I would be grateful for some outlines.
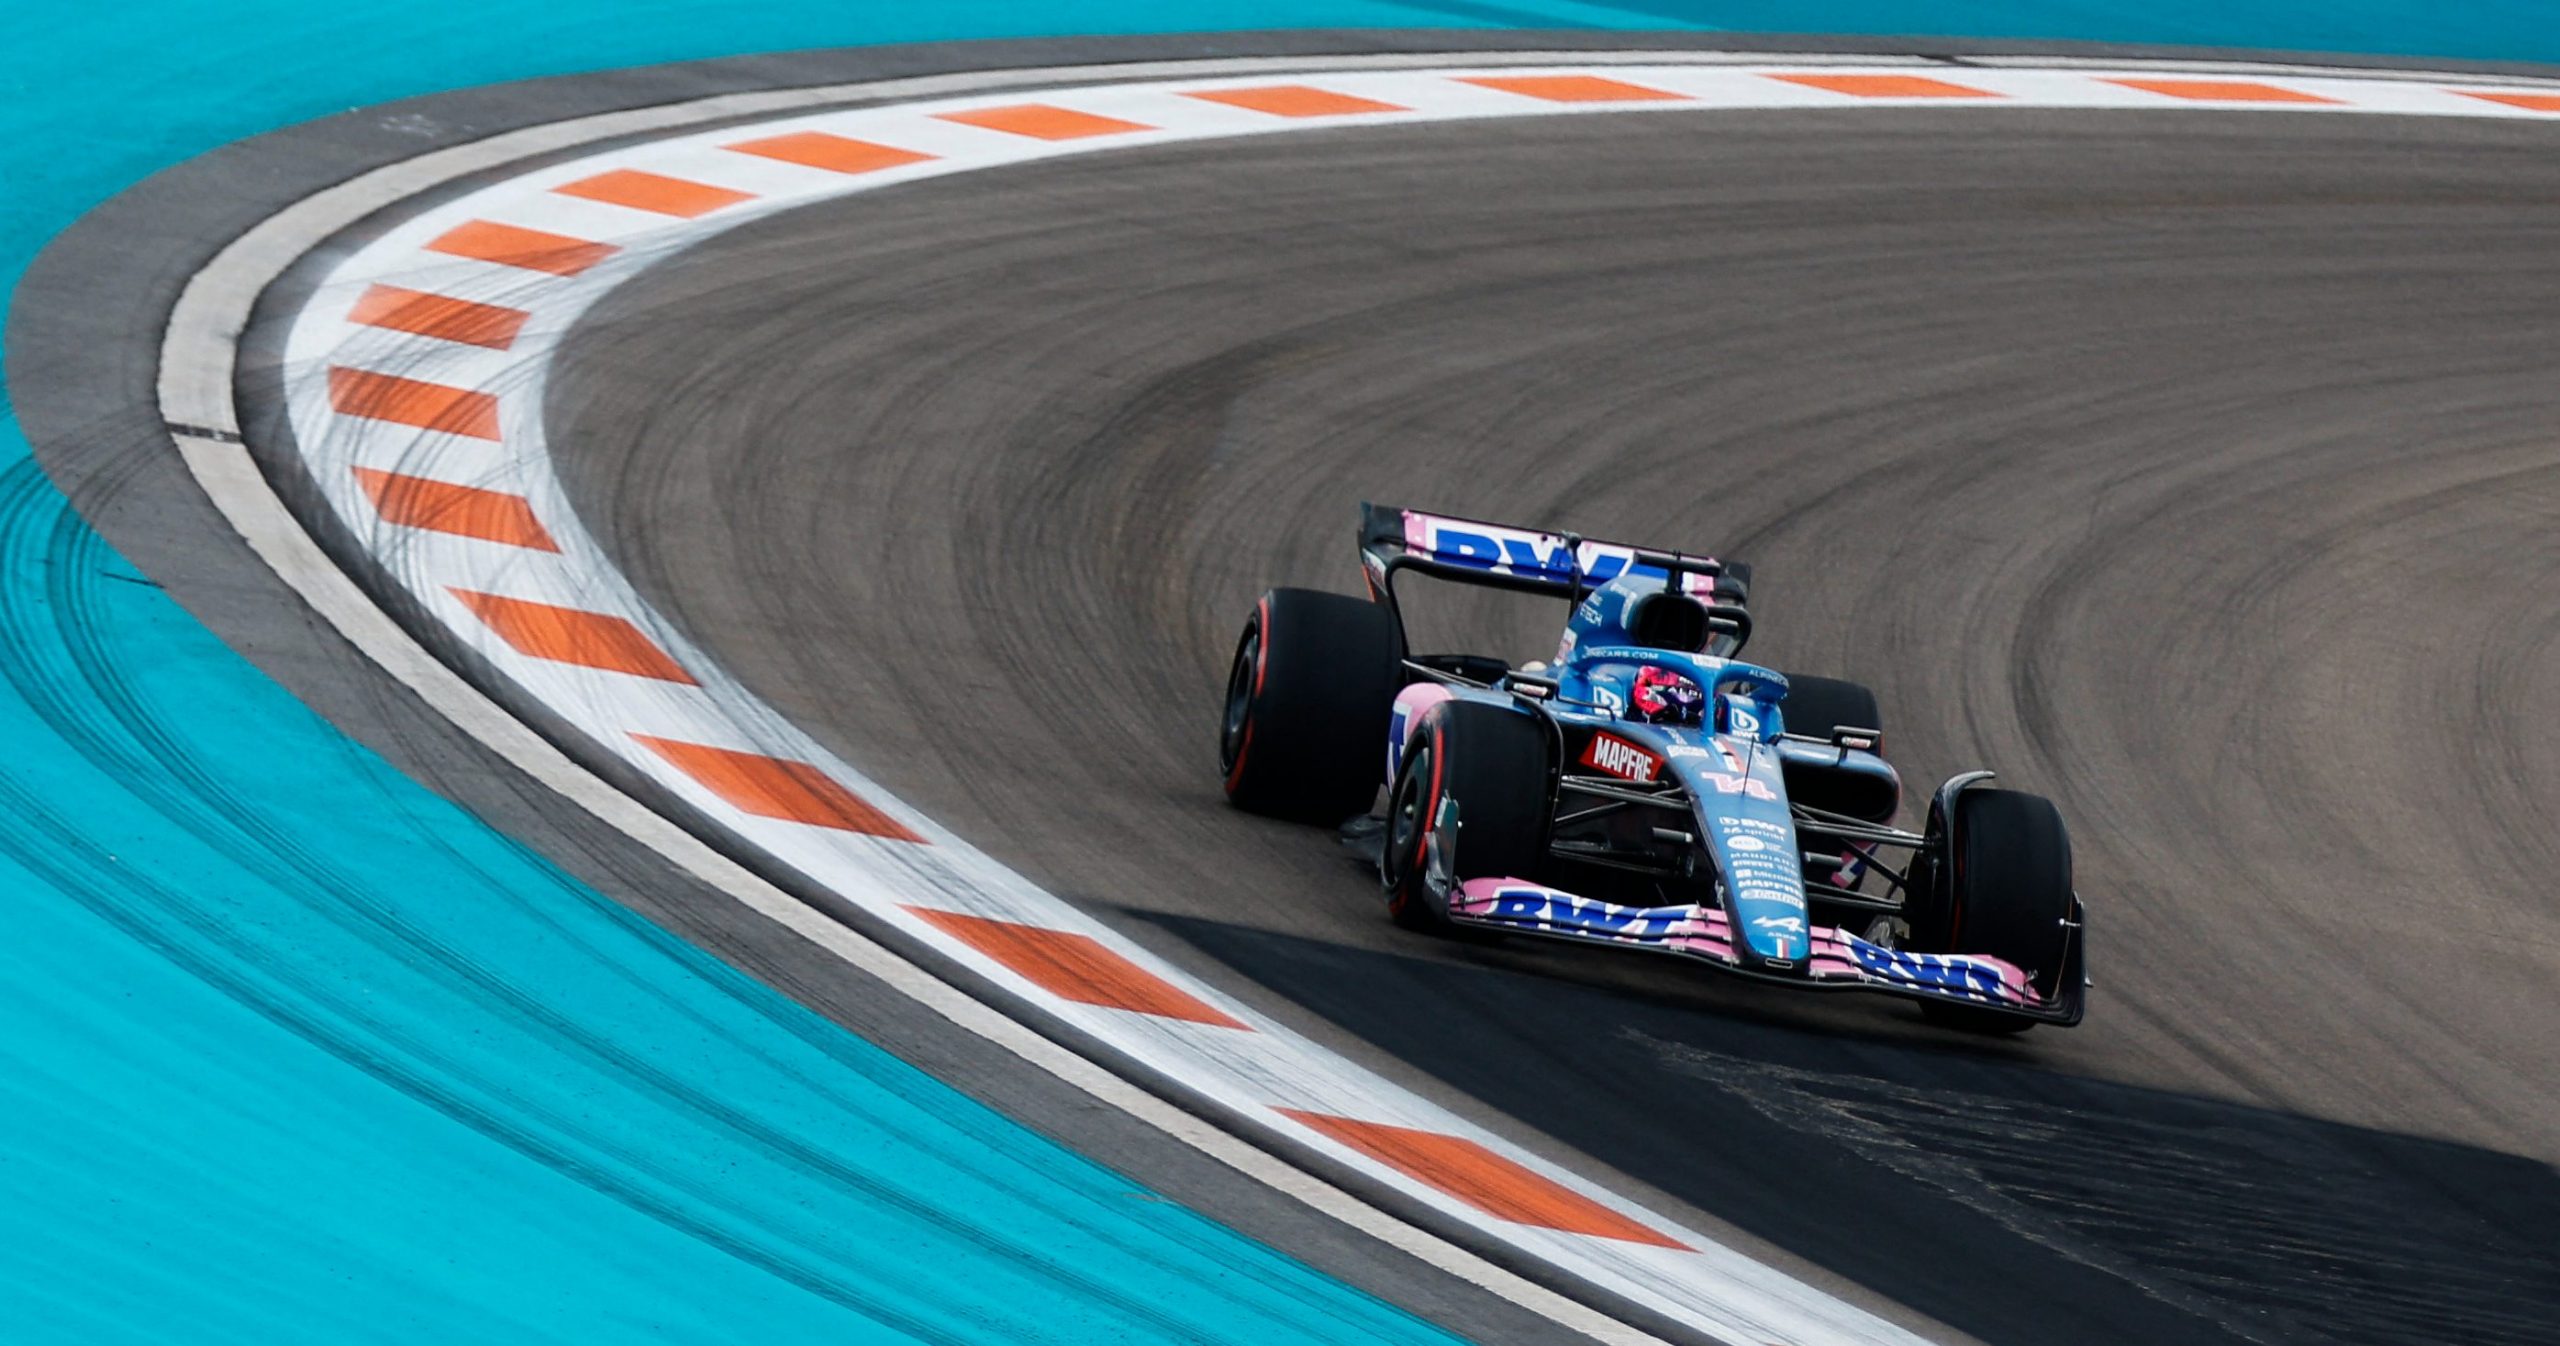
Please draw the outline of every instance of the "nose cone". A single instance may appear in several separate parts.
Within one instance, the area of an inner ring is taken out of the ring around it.
[[[1727,911],[1739,936],[1736,949],[1775,972],[1801,966],[1807,951],[1807,905],[1791,827],[1772,826],[1755,819],[1733,819],[1723,831],[1719,860],[1724,870]]]
[[[1683,756],[1673,759],[1690,793],[1700,826],[1722,876],[1725,907],[1735,933],[1734,946],[1745,966],[1780,973],[1801,971],[1807,955],[1808,913],[1797,838],[1786,799],[1781,764],[1771,747],[1730,735],[1718,735],[1704,756]]]

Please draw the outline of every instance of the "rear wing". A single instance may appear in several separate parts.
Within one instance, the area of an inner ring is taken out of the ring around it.
[[[1748,565],[1695,555],[1365,503],[1361,507],[1360,553],[1374,593],[1393,604],[1393,575],[1407,568],[1452,581],[1551,595],[1572,602],[1622,574],[1679,576],[1682,589],[1712,605],[1740,607],[1746,603],[1750,573]]]

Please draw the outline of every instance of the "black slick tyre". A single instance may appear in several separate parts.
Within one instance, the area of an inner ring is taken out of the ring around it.
[[[1392,613],[1368,600],[1311,590],[1277,587],[1261,597],[1245,627],[1232,662],[1221,729],[1221,766],[1226,794],[1237,807],[1271,816],[1329,825],[1368,810],[1375,798],[1394,696],[1400,686],[1401,634]]]
[[[1390,918],[1405,928],[1432,931],[1446,929],[1446,916],[1426,884],[1430,851],[1435,842],[1451,863],[1453,878],[1535,878],[1543,861],[1552,811],[1552,732],[1542,718],[1501,705],[1449,700],[1431,708],[1413,730],[1390,797],[1381,872]],[[1456,834],[1436,836],[1448,802],[1456,804]]]
[[[1913,914],[1911,947],[1922,952],[1986,954],[2025,970],[2039,994],[2051,997],[2059,990],[2069,946],[2074,880],[2069,837],[2057,810],[2041,795],[1975,787],[1957,795],[1951,817],[1946,820],[1946,868],[1935,883],[1937,902]],[[1922,1001],[1923,1013],[1946,1026],[1981,1032],[2014,1033],[2032,1025],[2030,1020],[1960,1005]]]

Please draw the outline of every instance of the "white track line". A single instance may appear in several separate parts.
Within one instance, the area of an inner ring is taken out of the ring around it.
[[[1524,116],[1810,107],[2201,108],[2532,119],[2555,115],[2509,82],[2370,77],[2307,69],[2053,68],[1646,55],[1619,60],[1555,56],[1223,63],[985,76],[1014,92],[955,96],[965,79],[726,98],[536,128],[394,165],[296,205],[234,244],[187,287],[164,344],[161,402],[169,422],[236,432],[231,349],[255,296],[293,261],[357,219],[463,175],[609,137],[665,133],[502,179],[403,219],[338,263],[293,320],[284,374],[296,446],[348,530],[442,626],[548,711],[769,859],[810,877],[1008,993],[1006,1007],[1100,1043],[1257,1141],[1313,1150],[1451,1221],[1688,1329],[1729,1342],[1912,1342],[1911,1333],[1552,1164],[1336,1055],[1155,956],[996,863],[893,798],[759,702],[641,600],[582,526],[549,465],[540,415],[551,355],[579,316],[621,280],[737,223],[882,185],[1103,149],[1332,127]],[[180,437],[190,468],[252,546],[369,656],[510,761],[719,888],[992,1040],[1280,1189],[1576,1330],[1617,1342],[1645,1335],[1376,1210],[1146,1095],[796,901],[596,778],[441,664],[330,564],[233,444]],[[453,240],[498,225],[612,246],[571,273],[457,257]],[[1067,983],[990,928],[1047,948],[1071,939],[1124,971]],[[538,521],[544,545],[528,547],[522,525],[453,524],[453,487],[471,487]],[[379,495],[383,472],[439,493],[439,514]],[[1452,1182],[1418,1159],[1480,1156],[1493,1178]],[[471,326],[494,312],[516,329],[503,341]],[[436,297],[393,304],[387,329],[383,285]]]

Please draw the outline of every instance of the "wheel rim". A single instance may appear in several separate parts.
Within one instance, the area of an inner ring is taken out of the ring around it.
[[[1232,666],[1226,697],[1220,744],[1222,770],[1232,773],[1243,748],[1246,728],[1249,721],[1255,669],[1258,665],[1261,639],[1259,628],[1249,628],[1240,643]]]

